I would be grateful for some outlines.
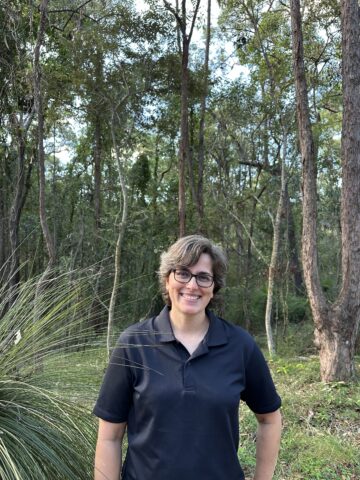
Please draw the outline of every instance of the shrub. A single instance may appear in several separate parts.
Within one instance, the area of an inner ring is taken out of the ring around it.
[[[95,422],[87,407],[86,389],[92,392],[90,375],[84,376],[75,368],[56,371],[53,366],[64,365],[64,360],[80,349],[90,348],[94,340],[84,320],[87,316],[87,302],[84,292],[85,281],[73,279],[75,275],[64,275],[51,280],[39,294],[36,280],[28,281],[15,291],[2,290],[0,309],[5,312],[0,322],[0,479],[5,480],[38,480],[47,479],[78,480],[91,478],[93,453],[95,441]]]

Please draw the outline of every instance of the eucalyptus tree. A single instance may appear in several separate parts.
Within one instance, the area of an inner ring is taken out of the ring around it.
[[[291,0],[291,12],[293,52],[300,148],[303,164],[303,208],[302,255],[305,281],[315,325],[315,338],[320,350],[320,368],[322,381],[347,381],[355,376],[354,354],[360,319],[360,245],[359,227],[360,209],[358,200],[360,196],[359,170],[360,160],[359,156],[360,148],[358,132],[360,131],[360,53],[359,6],[357,0],[341,0],[342,65],[343,106],[341,155],[342,159],[341,227],[342,247],[342,282],[339,294],[335,302],[330,304],[327,300],[320,282],[317,233],[317,213],[316,154],[308,100],[308,90],[305,73],[302,22],[299,0]]]
[[[180,137],[179,160],[178,166],[179,174],[179,185],[178,202],[179,208],[178,212],[179,216],[179,236],[185,235],[186,227],[186,210],[185,187],[185,173],[186,165],[190,165],[189,136],[188,104],[189,100],[189,58],[191,41],[196,22],[200,4],[200,0],[195,0],[192,12],[189,12],[186,0],[181,0],[181,6],[177,3],[175,9],[165,0],[164,1],[165,6],[174,16],[181,35],[181,46],[179,45],[181,57],[181,106]]]

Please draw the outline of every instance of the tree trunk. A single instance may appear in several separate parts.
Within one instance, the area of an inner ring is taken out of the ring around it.
[[[208,93],[209,79],[209,58],[211,34],[211,0],[208,0],[207,13],[206,40],[205,48],[204,71],[204,80],[201,99],[200,112],[199,137],[198,168],[197,196],[196,203],[199,220],[199,231],[205,233],[204,214],[203,183],[204,162],[205,152],[205,124],[206,102]]]
[[[10,287],[16,286],[20,280],[20,250],[19,231],[21,215],[26,200],[27,194],[30,188],[30,181],[33,163],[31,159],[26,172],[25,157],[25,153],[27,132],[33,119],[33,113],[31,113],[24,124],[21,114],[18,119],[15,114],[12,117],[12,121],[14,136],[14,140],[16,137],[17,147],[17,162],[14,197],[10,208],[9,219],[10,258],[10,266],[8,278]]]
[[[342,0],[341,6],[343,97],[342,170],[341,222],[342,228],[342,285],[340,293],[335,303],[331,305],[326,301],[320,282],[318,265],[316,229],[317,224],[316,189],[316,173],[314,145],[310,122],[303,54],[303,43],[299,0],[291,0],[291,16],[297,114],[301,155],[303,163],[303,211],[302,254],[305,282],[315,325],[315,340],[320,352],[320,363],[321,377],[323,381],[345,381],[353,378],[355,372],[354,355],[360,315],[360,135],[360,53],[359,8],[357,0]]]
[[[187,164],[190,165],[189,154],[189,134],[188,119],[189,115],[188,110],[189,84],[189,71],[188,67],[189,59],[189,48],[200,4],[200,0],[196,0],[194,7],[193,14],[191,19],[189,32],[187,32],[187,20],[189,17],[186,7],[186,0],[181,0],[181,15],[179,14],[178,3],[176,1],[176,10],[171,6],[167,0],[164,1],[165,8],[171,12],[174,16],[180,31],[182,40],[181,65],[181,99],[180,122],[180,145],[178,159],[178,169],[179,179],[178,202],[179,230],[180,237],[185,235],[186,225],[185,169]]]
[[[342,286],[338,301],[334,306],[334,313],[338,319],[334,323],[333,333],[336,339],[339,328],[338,352],[336,365],[326,364],[325,371],[329,370],[328,377],[332,378],[332,368],[340,371],[342,361],[348,367],[340,378],[345,379],[352,377],[355,373],[354,357],[355,353],[355,345],[359,328],[360,316],[360,38],[359,5],[357,0],[341,0],[342,54],[343,107],[341,156],[342,160],[341,226],[342,242]]]
[[[181,89],[181,109],[180,132],[180,144],[178,164],[179,179],[178,202],[179,230],[179,236],[181,237],[185,235],[186,225],[186,209],[185,186],[185,166],[188,162],[189,143],[188,130],[188,90],[189,74],[188,70],[189,52],[189,42],[187,36],[183,34],[182,51]]]
[[[188,127],[188,144],[187,148],[186,157],[188,164],[188,182],[190,187],[191,197],[194,204],[196,205],[197,199],[197,191],[195,182],[196,180],[196,172],[194,168],[194,141],[195,126],[194,115],[194,109],[190,108],[189,114]]]
[[[54,242],[49,229],[46,215],[45,184],[46,186],[45,173],[44,131],[43,91],[42,87],[40,59],[40,51],[44,38],[45,26],[47,15],[48,0],[42,0],[40,7],[41,15],[34,55],[34,95],[35,109],[37,114],[38,128],[38,153],[39,175],[39,205],[40,221],[47,249],[49,259],[48,260],[47,271],[55,264],[55,249]]]
[[[281,161],[281,183],[280,194],[277,209],[275,220],[273,227],[273,242],[271,258],[269,269],[267,299],[265,317],[265,323],[268,349],[271,357],[275,355],[275,344],[273,339],[273,335],[271,322],[273,298],[273,292],[274,286],[279,253],[281,226],[281,218],[284,208],[286,181],[286,167],[285,163],[287,147],[287,133],[284,128],[283,143],[283,153]]]
[[[120,279],[121,255],[122,242],[125,233],[127,218],[127,211],[128,203],[126,186],[125,177],[115,133],[115,125],[114,112],[113,112],[111,124],[111,132],[114,150],[116,158],[119,178],[122,198],[122,206],[121,219],[119,226],[117,242],[116,243],[114,265],[115,269],[114,276],[113,285],[109,307],[108,317],[107,340],[107,350],[108,356],[110,359],[111,339],[111,335],[114,318],[117,295]]]

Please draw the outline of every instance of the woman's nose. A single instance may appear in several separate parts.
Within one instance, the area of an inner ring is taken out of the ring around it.
[[[198,284],[197,286],[196,278],[197,277],[193,276],[188,283],[188,287],[189,286],[193,288],[196,287],[197,289]]]

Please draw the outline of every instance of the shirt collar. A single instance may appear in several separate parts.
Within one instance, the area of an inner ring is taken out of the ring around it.
[[[165,306],[159,314],[159,315],[155,317],[154,322],[154,332],[156,336],[156,342],[166,343],[170,342],[175,341],[175,337],[171,326],[169,314],[170,309],[169,306]]]
[[[206,313],[210,321],[209,329],[207,335],[207,344],[210,348],[210,346],[217,346],[222,345],[228,343],[228,336],[226,332],[224,322],[211,311],[206,309]]]
[[[205,339],[206,343],[208,347],[222,345],[228,343],[228,337],[223,323],[214,313],[209,310],[205,310],[210,322],[209,329]],[[176,340],[171,326],[169,314],[170,310],[170,306],[165,306],[158,316],[154,320],[154,332],[156,336],[156,341],[162,343],[168,343]]]

